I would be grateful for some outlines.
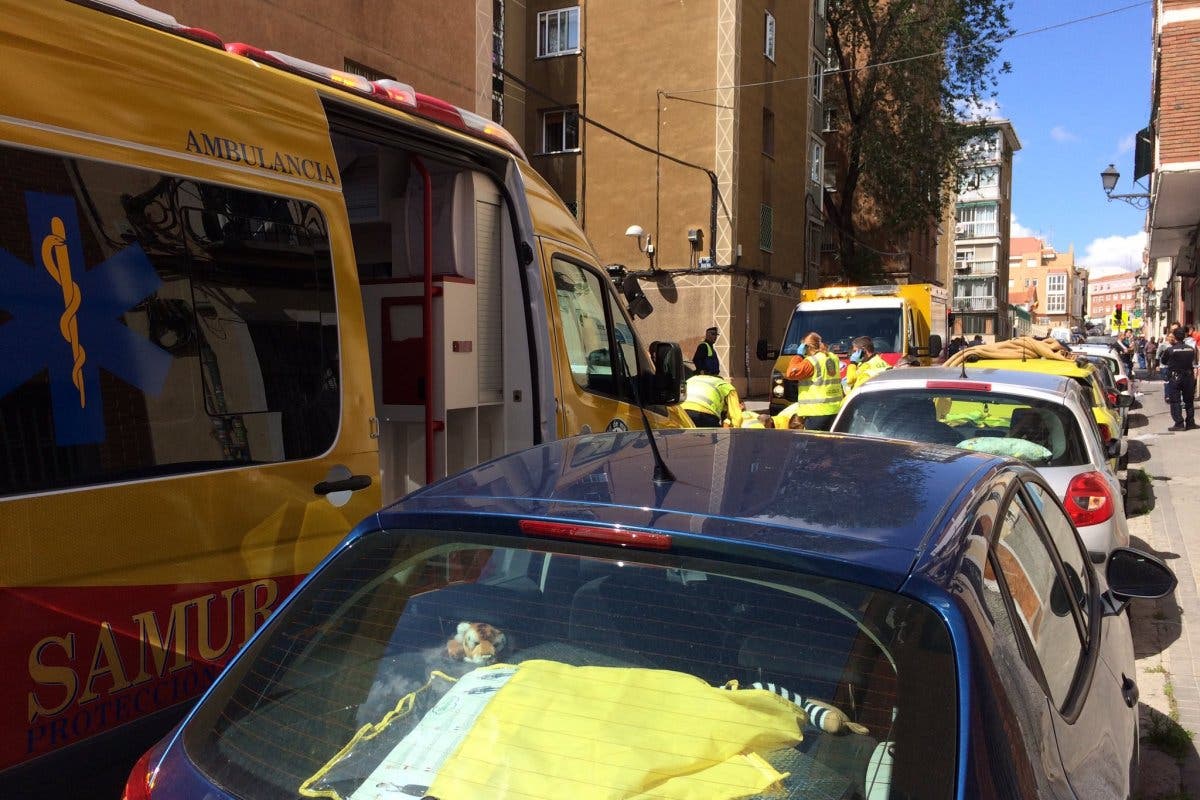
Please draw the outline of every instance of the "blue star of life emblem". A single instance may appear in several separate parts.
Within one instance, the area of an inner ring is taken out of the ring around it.
[[[0,309],[12,318],[0,325],[0,398],[47,369],[49,374],[55,441],[60,446],[101,443],[106,439],[100,383],[101,367],[149,395],[160,393],[173,357],[122,323],[121,316],[156,291],[162,282],[142,248],[134,243],[89,270],[85,263],[78,215],[73,197],[26,191],[25,199],[34,263],[28,264],[0,247]]]

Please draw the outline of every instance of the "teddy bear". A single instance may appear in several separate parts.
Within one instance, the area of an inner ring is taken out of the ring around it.
[[[485,665],[493,663],[508,645],[508,639],[504,632],[487,623],[463,621],[458,624],[456,635],[446,643],[446,654],[453,660]]]

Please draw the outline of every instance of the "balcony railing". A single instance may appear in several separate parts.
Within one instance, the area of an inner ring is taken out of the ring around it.
[[[978,296],[964,297],[954,297],[954,309],[961,311],[996,311],[996,297],[982,297]]]
[[[956,277],[994,277],[997,273],[997,261],[957,261],[955,264],[957,274]]]
[[[960,222],[955,224],[955,239],[967,239],[993,237],[998,235],[997,223],[993,221],[987,222]]]

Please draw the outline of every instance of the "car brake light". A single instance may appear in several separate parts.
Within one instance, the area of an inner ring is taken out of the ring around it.
[[[1116,406],[1118,401],[1118,395],[1114,392],[1107,392],[1106,396],[1109,406]]]
[[[931,389],[954,390],[962,390],[986,392],[991,391],[992,385],[987,383],[973,381],[951,380],[931,380],[926,382],[926,388]]]
[[[612,528],[564,523],[541,520],[520,520],[519,525],[520,530],[528,535],[572,541],[614,545],[636,549],[667,550],[671,548],[671,537],[667,534],[638,531],[621,528]]]
[[[1112,495],[1108,483],[1099,472],[1090,471],[1075,476],[1069,483],[1064,504],[1068,514],[1077,527],[1089,526],[1105,522],[1113,516],[1114,506]]]
[[[1112,439],[1112,432],[1109,426],[1104,423],[1099,423],[1098,426],[1102,441],[1107,442]]]
[[[1127,389],[1129,384],[1127,377],[1120,377],[1115,380],[1118,387],[1119,387],[1123,390]]]
[[[121,800],[150,800],[157,775],[157,769],[153,770],[149,768],[152,750],[148,750],[135,764],[128,779]]]

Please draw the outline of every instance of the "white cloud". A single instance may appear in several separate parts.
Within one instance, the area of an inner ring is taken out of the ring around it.
[[[1035,237],[1039,234],[1031,229],[1019,223],[1016,214],[1012,214],[1010,222],[1010,237],[1014,238],[1019,237]]]
[[[1135,140],[1136,134],[1132,133],[1119,139],[1117,153],[1119,155],[1124,155],[1133,152],[1135,145]]]
[[[1087,245],[1084,256],[1077,261],[1089,270],[1089,278],[1107,277],[1111,275],[1138,271],[1142,264],[1143,252],[1146,246],[1146,235],[1144,231],[1126,236],[1117,235],[1098,238]]]
[[[1050,131],[1050,136],[1055,142],[1062,143],[1066,143],[1079,141],[1079,137],[1061,125],[1055,125]]]

